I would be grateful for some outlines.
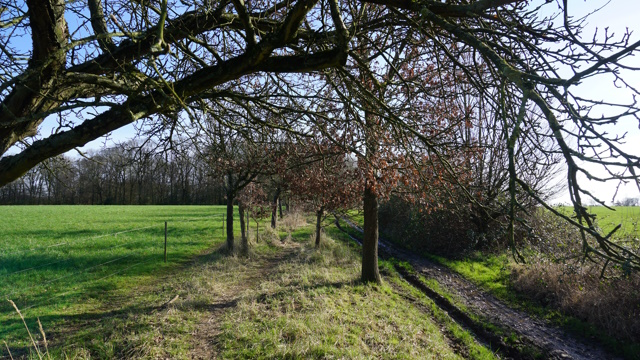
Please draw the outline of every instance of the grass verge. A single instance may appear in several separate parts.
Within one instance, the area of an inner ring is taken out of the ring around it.
[[[411,302],[387,285],[375,286],[362,284],[358,281],[360,270],[360,256],[356,247],[348,241],[332,240],[344,235],[329,225],[319,249],[314,248],[310,234],[299,231],[300,236],[292,235],[297,247],[285,261],[280,261],[269,275],[262,279],[258,287],[247,290],[241,301],[225,315],[220,340],[222,358],[395,358],[401,359],[426,358],[461,358],[451,340],[441,332],[437,321],[414,306]]]

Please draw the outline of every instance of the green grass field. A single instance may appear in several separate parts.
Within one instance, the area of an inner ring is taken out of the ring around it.
[[[0,212],[9,224],[0,231],[3,249],[0,253],[0,289],[18,304],[44,358],[102,359],[121,358],[177,359],[210,358],[373,358],[495,359],[494,354],[453,321],[431,301],[400,278],[390,265],[382,263],[385,285],[375,286],[360,284],[360,249],[328,221],[320,250],[314,247],[313,219],[297,215],[283,219],[278,231],[271,230],[265,220],[261,225],[259,242],[251,232],[251,254],[249,258],[225,255],[223,244],[221,207],[46,207],[0,207]],[[0,358],[10,357],[5,347],[11,348],[13,357],[39,358],[20,317],[5,300],[0,312]],[[163,224],[169,220],[169,263],[163,264]],[[39,317],[49,342],[46,349],[38,328]]]
[[[597,216],[596,218],[598,226],[604,231],[608,232],[614,229],[619,223],[621,227],[615,235],[616,238],[621,239],[636,239],[640,238],[640,207],[636,206],[634,207],[614,207],[615,211],[613,211],[603,207],[589,207],[589,211]]]
[[[1,206],[0,216],[3,220],[0,229],[0,340],[4,340],[12,347],[25,347],[29,338],[23,324],[15,310],[7,300],[13,300],[20,309],[32,332],[37,333],[37,317],[41,320],[43,327],[49,329],[59,326],[65,319],[92,312],[107,305],[114,295],[131,293],[138,285],[160,278],[165,272],[206,249],[223,242],[223,207],[203,206]],[[168,262],[164,263],[164,221],[168,221]]]
[[[640,238],[640,207],[636,206],[630,207],[616,206],[611,210],[602,206],[589,206],[588,211],[596,216],[596,225],[605,233],[612,231],[619,223],[622,227],[614,234],[614,239],[626,241]],[[564,213],[569,215],[573,214],[573,208],[568,206],[562,206],[558,208]]]

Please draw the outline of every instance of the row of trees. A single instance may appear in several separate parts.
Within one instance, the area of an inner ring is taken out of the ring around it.
[[[640,206],[640,198],[633,198],[628,197],[624,198],[615,202],[614,205],[619,206]]]
[[[186,150],[156,151],[150,146],[141,147],[133,142],[109,148],[74,159],[64,155],[47,160],[27,172],[24,176],[0,189],[0,203],[5,204],[135,204],[139,205],[154,204],[225,204],[225,195],[223,184],[212,174],[211,167],[202,158],[195,156],[192,151]]]

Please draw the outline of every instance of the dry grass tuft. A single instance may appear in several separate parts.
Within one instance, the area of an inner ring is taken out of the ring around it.
[[[290,233],[299,228],[308,225],[308,224],[305,218],[305,215],[298,211],[293,211],[283,217],[280,221],[278,225],[280,229],[286,232]]]
[[[320,241],[319,248],[322,249],[331,249],[335,248],[336,245],[334,239],[333,239],[327,235],[324,231],[320,231]],[[314,244],[315,247],[315,233],[314,233],[309,236],[308,244]]]
[[[315,233],[311,234],[298,255],[299,260],[303,263],[315,264],[325,266],[334,266],[344,264],[353,260],[354,254],[349,248],[340,243],[338,243],[325,232],[321,232],[321,238],[320,245],[317,249],[315,246]]]
[[[539,262],[526,267],[515,268],[512,274],[512,283],[517,290],[522,292],[546,305],[551,305],[566,313],[577,317],[594,325],[610,335],[619,339],[640,342],[640,275],[635,274],[607,279],[600,279],[600,269],[594,266],[547,263]]]
[[[514,267],[511,276],[511,284],[516,290],[546,306],[550,306],[591,324],[610,336],[623,341],[640,342],[640,274],[626,272],[620,267],[608,266],[603,273],[604,262],[595,258],[596,262],[583,260],[580,238],[576,230],[553,219],[542,219],[546,221],[536,227],[542,230],[542,240],[537,245],[536,255],[531,258],[529,264]]]
[[[283,246],[283,241],[281,240],[277,230],[272,228],[271,228],[270,224],[266,224],[263,229],[261,229],[259,234],[258,241],[260,242],[264,242],[270,245],[275,246],[279,246],[279,247]]]

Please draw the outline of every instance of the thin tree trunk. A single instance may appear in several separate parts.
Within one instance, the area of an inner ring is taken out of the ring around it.
[[[241,233],[241,256],[248,256],[249,250],[249,246],[248,241],[247,234],[245,230],[245,208],[243,203],[239,201],[238,208],[240,221]]]
[[[316,228],[316,232],[315,247],[318,248],[320,247],[321,233],[321,226],[322,218],[324,211],[323,212],[324,207],[319,207],[321,208],[317,211]]]
[[[231,254],[234,250],[234,245],[233,222],[233,203],[235,198],[233,176],[230,172],[227,176],[228,185],[227,183],[227,217],[226,222],[227,230],[226,228],[227,238],[227,249]]]
[[[283,217],[282,202],[282,199],[281,198],[278,202],[279,214],[280,221]]]
[[[277,224],[277,207],[281,191],[281,189],[279,185],[276,190],[276,192],[273,199],[271,219],[271,226],[274,230],[275,229]]]
[[[228,194],[227,199],[226,230],[227,240],[226,238],[227,246],[227,250],[232,253],[234,249],[234,244],[233,221],[233,196]]]
[[[371,188],[371,184],[366,184],[364,194],[364,236],[363,243],[362,266],[362,274],[361,278],[363,282],[368,282],[381,283],[381,279],[378,268],[378,197],[374,190]]]

